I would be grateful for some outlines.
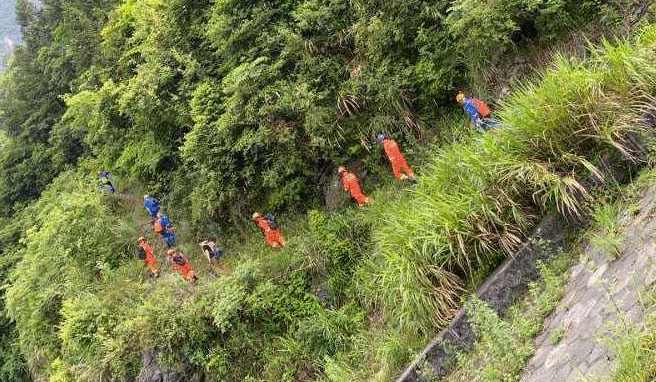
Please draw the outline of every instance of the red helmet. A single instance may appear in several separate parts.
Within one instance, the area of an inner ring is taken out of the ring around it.
[[[346,168],[344,166],[340,166],[337,170],[339,174],[343,174],[341,173],[346,172]]]

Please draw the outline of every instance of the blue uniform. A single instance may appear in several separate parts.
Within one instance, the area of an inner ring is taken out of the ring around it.
[[[167,247],[171,248],[171,247],[175,246],[176,238],[176,237],[175,233],[167,230],[164,230],[161,234],[162,237],[166,243]]]
[[[170,229],[172,227],[172,223],[171,222],[165,214],[163,214],[159,217],[159,221],[163,228],[166,230]]]
[[[483,122],[483,120],[479,114],[478,111],[477,107],[471,102],[471,98],[466,97],[464,101],[463,107],[466,112],[470,115],[474,123],[480,128]]]
[[[169,248],[174,246],[176,241],[176,236],[174,232],[170,231],[172,224],[166,214],[162,214],[156,219],[162,227],[162,231],[160,234],[166,243]]]
[[[149,213],[152,219],[155,219],[157,216],[158,211],[159,213],[160,207],[159,202],[155,199],[151,197],[144,199],[144,205],[145,207]]]
[[[101,187],[102,187],[106,186],[112,194],[115,193],[115,188],[112,183],[110,179],[111,174],[107,171],[104,170],[99,173],[98,178],[99,179],[101,183]]]

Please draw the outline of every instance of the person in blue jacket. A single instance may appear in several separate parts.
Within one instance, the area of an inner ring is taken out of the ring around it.
[[[491,111],[488,105],[479,99],[467,97],[461,91],[456,95],[456,100],[462,105],[464,110],[471,116],[472,120],[480,132],[489,129],[495,129],[499,127],[499,122],[491,118]]]
[[[479,113],[478,109],[472,102],[471,98],[467,97],[461,92],[457,94],[456,99],[463,107],[463,108],[471,117],[473,122],[476,124],[477,128],[481,129],[483,124],[483,119]]]
[[[157,215],[160,210],[160,206],[159,201],[153,197],[149,196],[148,194],[144,195],[144,205],[150,216],[153,222],[157,217]]]
[[[156,215],[157,219],[166,231],[172,228],[172,224],[170,220],[166,214],[163,214],[160,210]]]
[[[175,246],[176,240],[176,235],[174,232],[170,231],[167,230],[162,233],[162,237],[164,240],[168,248],[171,248]]]
[[[176,239],[176,235],[173,231],[173,227],[171,222],[165,214],[158,212],[155,220],[153,223],[153,227],[154,231],[160,235],[164,240],[169,248],[175,246]]]

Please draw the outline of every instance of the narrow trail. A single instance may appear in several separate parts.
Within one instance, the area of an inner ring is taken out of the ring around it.
[[[131,244],[126,249],[126,255],[131,257],[136,256],[137,243],[136,242],[137,238],[141,236],[145,237],[149,245],[154,249],[153,253],[160,273],[159,277],[152,280],[169,278],[178,272],[171,265],[166,253],[169,248],[161,237],[153,231],[149,215],[144,206],[141,194],[133,192],[135,190],[125,189],[121,190],[117,187],[117,191],[112,194],[106,191],[100,190],[103,196],[110,204],[114,202],[114,213],[122,219],[131,222],[127,225],[134,227]],[[190,261],[196,274],[202,259],[195,251],[185,253],[189,251],[183,251]],[[183,243],[182,238],[178,235],[176,245],[172,248],[177,250],[190,249],[196,249],[196,247],[188,243]],[[218,276],[217,270],[211,266],[203,267],[203,275],[213,279]],[[145,263],[142,268],[144,279],[150,280],[152,276]]]
[[[646,313],[651,308],[645,306],[641,294],[654,286],[656,275],[656,182],[645,190],[637,204],[638,209],[622,212],[617,223],[624,228],[617,259],[587,243],[580,260],[570,268],[564,296],[545,323],[543,333],[535,339],[536,352],[527,364],[520,382],[541,382],[610,381],[615,363],[615,355],[607,346],[621,332],[627,330],[630,326],[643,323]],[[564,331],[562,340],[554,344],[550,334]]]

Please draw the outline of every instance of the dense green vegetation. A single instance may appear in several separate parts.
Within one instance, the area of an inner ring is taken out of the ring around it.
[[[637,1],[389,1],[280,0],[276,1],[186,0],[44,0],[38,10],[27,0],[19,0],[17,11],[26,44],[18,48],[0,83],[0,196],[3,201],[0,268],[3,315],[0,319],[0,381],[132,381],[140,371],[142,352],[156,349],[164,366],[174,370],[183,366],[210,381],[356,381],[392,379],[458,306],[462,293],[504,254],[512,251],[543,212],[554,207],[571,214],[582,214],[589,196],[583,179],[605,179],[597,159],[612,157],[627,165],[647,160],[640,138],[656,89],[656,31],[649,2]],[[519,86],[503,102],[497,115],[504,129],[476,136],[452,101],[456,89],[469,87],[484,95],[496,94],[500,87],[489,76],[559,41],[566,41],[577,25],[589,25],[589,36],[634,34],[630,40],[585,47],[583,57],[557,56],[552,67]],[[189,254],[201,277],[196,285],[184,282],[163,265],[165,276],[153,281],[134,253],[133,241],[147,230],[140,195],[146,192],[159,195],[178,228],[182,250]],[[387,164],[373,138],[384,131],[398,141],[421,177],[415,189],[393,182]],[[352,208],[336,187],[335,167],[346,163],[358,172],[377,203],[362,209]],[[290,247],[277,252],[265,247],[249,216],[254,210],[278,212]],[[197,240],[210,235],[226,246],[229,254],[220,273],[206,265],[198,254]],[[99,196],[94,179],[99,169],[109,169],[121,179],[118,196]]]

